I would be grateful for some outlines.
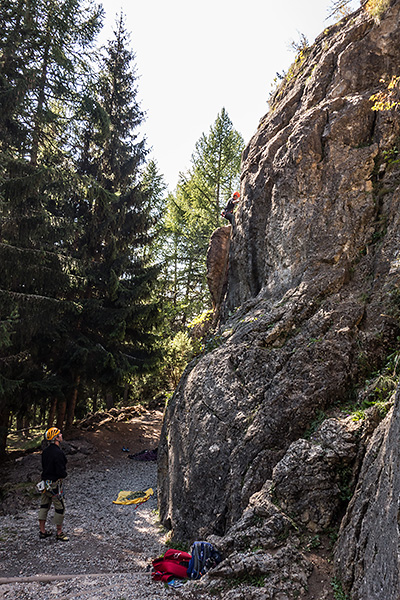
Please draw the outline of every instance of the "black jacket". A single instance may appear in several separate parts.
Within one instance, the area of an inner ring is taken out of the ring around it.
[[[64,479],[67,475],[66,469],[67,459],[64,453],[58,445],[52,443],[42,451],[42,480],[46,481],[47,480],[56,481],[59,479]]]
[[[225,208],[225,212],[233,212],[235,205],[235,203],[231,197],[228,202]]]

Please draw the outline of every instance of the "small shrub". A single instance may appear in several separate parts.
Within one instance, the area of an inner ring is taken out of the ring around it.
[[[319,412],[318,410],[314,419],[311,423],[307,431],[304,433],[303,438],[309,440],[310,440],[313,435],[321,424],[325,420],[326,416],[325,412],[320,410]]]
[[[174,538],[168,538],[165,542],[165,546],[168,548],[174,549],[186,552],[189,552],[190,548],[190,544],[184,541],[178,540]]]
[[[320,535],[316,534],[308,541],[305,547],[306,551],[310,551],[313,549],[319,548],[321,545]]]
[[[390,0],[368,0],[364,7],[368,14],[375,19],[379,23],[383,15],[390,5]]]
[[[330,13],[328,17],[329,18],[333,17],[339,20],[345,16],[349,15],[352,11],[351,6],[352,0],[334,0],[329,7]]]
[[[248,585],[254,587],[263,587],[265,584],[266,575],[262,574],[256,575],[247,574],[238,577],[232,578],[230,581],[232,587],[236,587],[240,585]]]
[[[380,91],[370,97],[370,100],[374,102],[372,109],[374,111],[386,111],[399,108],[400,104],[400,76],[393,76],[389,82],[385,77],[380,79],[380,82],[387,88]],[[397,158],[398,151],[395,146],[394,151]],[[386,152],[391,153],[391,150]],[[384,159],[385,157],[385,151],[384,153]]]
[[[333,591],[335,600],[349,600],[347,595],[344,593],[341,582],[336,578],[332,578],[331,584]]]

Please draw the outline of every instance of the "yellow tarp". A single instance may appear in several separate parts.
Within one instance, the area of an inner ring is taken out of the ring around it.
[[[130,491],[120,491],[117,498],[113,503],[118,504],[126,505],[131,504],[139,504],[147,501],[154,493],[152,488],[147,489],[149,490],[136,492]]]

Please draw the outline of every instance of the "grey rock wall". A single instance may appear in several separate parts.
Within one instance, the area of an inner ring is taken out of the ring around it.
[[[351,596],[351,600],[398,600],[400,596],[400,536],[399,532],[400,466],[400,392],[398,391],[393,409],[376,430],[369,443],[360,474],[358,484],[341,525],[335,556],[336,573]]]
[[[260,125],[244,153],[241,192],[242,202],[236,217],[237,227],[230,244],[229,273],[223,320],[214,341],[215,350],[191,362],[166,410],[159,452],[158,492],[161,521],[173,529],[176,537],[193,541],[211,534],[224,535],[241,517],[251,497],[264,487],[291,444],[302,437],[318,414],[347,399],[356,385],[380,364],[399,334],[400,233],[399,211],[400,173],[397,162],[386,160],[399,141],[399,112],[377,113],[371,110],[370,96],[381,87],[380,78],[398,73],[400,52],[399,1],[395,1],[379,24],[368,17],[362,10],[321,35]],[[311,521],[317,528],[332,520],[337,505],[331,506],[327,517],[317,500]],[[319,470],[321,487],[335,484],[334,461]],[[281,497],[304,516],[306,510],[288,490]],[[309,450],[311,456],[330,457],[326,450]],[[287,469],[297,473],[287,456]],[[284,472],[279,483],[284,491]]]

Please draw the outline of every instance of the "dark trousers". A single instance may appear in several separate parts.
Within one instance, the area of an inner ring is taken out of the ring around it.
[[[225,212],[224,217],[226,219],[229,221],[232,227],[233,230],[235,225],[235,220],[234,215],[232,212]]]

